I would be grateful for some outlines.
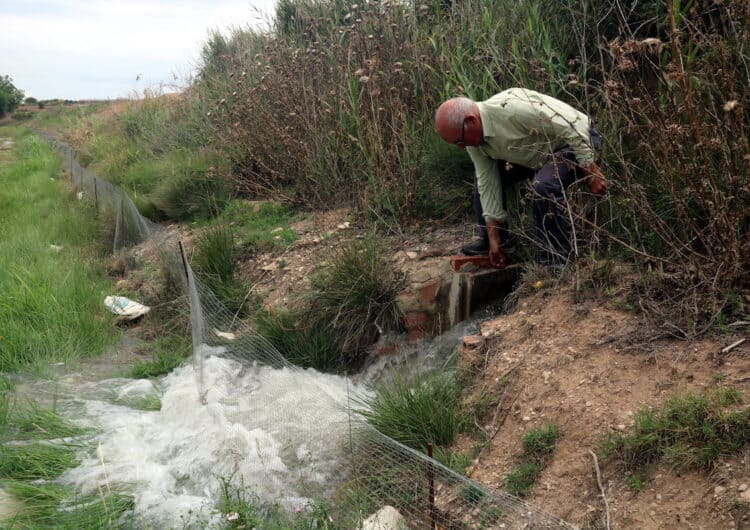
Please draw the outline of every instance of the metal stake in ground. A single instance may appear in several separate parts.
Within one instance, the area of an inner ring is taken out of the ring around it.
[[[183,266],[186,280],[186,284],[189,289],[190,284],[189,281],[188,266],[185,253],[183,244],[181,240],[179,240],[178,243]]]

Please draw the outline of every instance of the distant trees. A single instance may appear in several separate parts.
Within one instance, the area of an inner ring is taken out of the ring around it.
[[[13,111],[24,101],[24,93],[13,85],[12,80],[8,75],[0,76],[0,118]]]

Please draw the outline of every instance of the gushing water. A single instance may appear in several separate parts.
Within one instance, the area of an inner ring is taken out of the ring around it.
[[[111,490],[132,493],[136,512],[152,528],[170,528],[192,519],[198,528],[218,525],[221,516],[214,509],[221,495],[222,478],[256,495],[263,502],[278,503],[290,510],[301,509],[314,499],[331,493],[345,476],[351,404],[360,403],[368,384],[387,379],[398,373],[432,370],[444,364],[451,355],[460,336],[476,325],[467,321],[443,336],[417,345],[402,345],[397,354],[379,358],[354,380],[297,368],[273,368],[226,358],[224,348],[201,345],[197,353],[203,361],[186,364],[157,382],[119,378],[87,381],[80,375],[63,377],[55,382],[36,381],[26,384],[24,393],[55,400],[61,413],[80,425],[94,428],[94,433],[79,456],[81,465],[64,473],[58,480],[85,494]],[[162,402],[159,410],[142,410],[158,401]]]
[[[129,491],[134,495],[136,512],[154,527],[165,528],[179,524],[180,518],[199,517],[202,525],[212,526],[220,520],[212,508],[220,497],[221,478],[231,478],[233,483],[253,492],[263,501],[274,502],[291,509],[304,507],[312,497],[329,493],[342,476],[344,444],[348,430],[347,404],[354,389],[346,378],[305,370],[284,368],[278,369],[248,365],[214,355],[209,351],[203,365],[205,395],[199,397],[196,373],[190,364],[179,368],[164,378],[157,387],[147,380],[111,379],[64,388],[66,396],[58,401],[60,410],[79,424],[98,427],[92,441],[97,450],[84,452],[80,465],[61,476],[60,481],[88,494],[102,490]],[[134,407],[153,398],[161,393],[161,410],[145,411]]]

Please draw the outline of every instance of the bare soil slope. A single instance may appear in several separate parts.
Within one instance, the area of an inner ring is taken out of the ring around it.
[[[591,450],[608,431],[626,429],[633,424],[633,413],[644,406],[659,406],[670,394],[683,389],[698,391],[717,385],[730,385],[740,390],[747,402],[750,397],[750,351],[746,343],[722,356],[719,351],[739,337],[729,335],[693,342],[662,339],[649,341],[647,330],[635,315],[613,309],[602,303],[573,304],[572,293],[558,287],[523,300],[516,312],[481,325],[487,348],[473,354],[486,356],[483,382],[487,388],[507,374],[514,373],[497,426],[485,426],[490,433],[497,431],[471,472],[472,479],[503,489],[504,476],[521,450],[521,436],[528,428],[554,421],[563,433],[552,461],[540,477],[528,500],[543,509],[580,526],[600,527],[605,508],[596,479]],[[712,473],[692,472],[681,473],[662,467],[655,469],[644,490],[636,492],[628,487],[616,466],[602,462],[603,485],[609,503],[613,528],[741,528],[747,502],[742,496],[750,482],[750,453],[722,461]]]

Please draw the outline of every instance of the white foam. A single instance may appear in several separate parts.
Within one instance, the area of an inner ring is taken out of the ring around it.
[[[80,465],[64,474],[60,480],[85,492],[94,492],[108,485],[113,491],[127,488],[134,493],[137,513],[158,527],[168,527],[176,523],[189,512],[208,514],[220,495],[220,477],[229,478],[258,495],[262,500],[281,503],[292,508],[304,506],[312,496],[330,489],[341,472],[342,444],[348,432],[347,411],[349,384],[344,377],[321,374],[311,370],[285,369],[251,366],[215,356],[204,358],[203,373],[205,394],[199,397],[196,375],[192,366],[180,367],[162,380],[162,406],[160,411],[140,411],[121,404],[155,392],[150,382],[115,379],[96,383],[103,396],[97,400],[91,387],[87,388],[81,423],[96,423],[102,431],[95,440],[99,445],[99,454],[84,454]]]

